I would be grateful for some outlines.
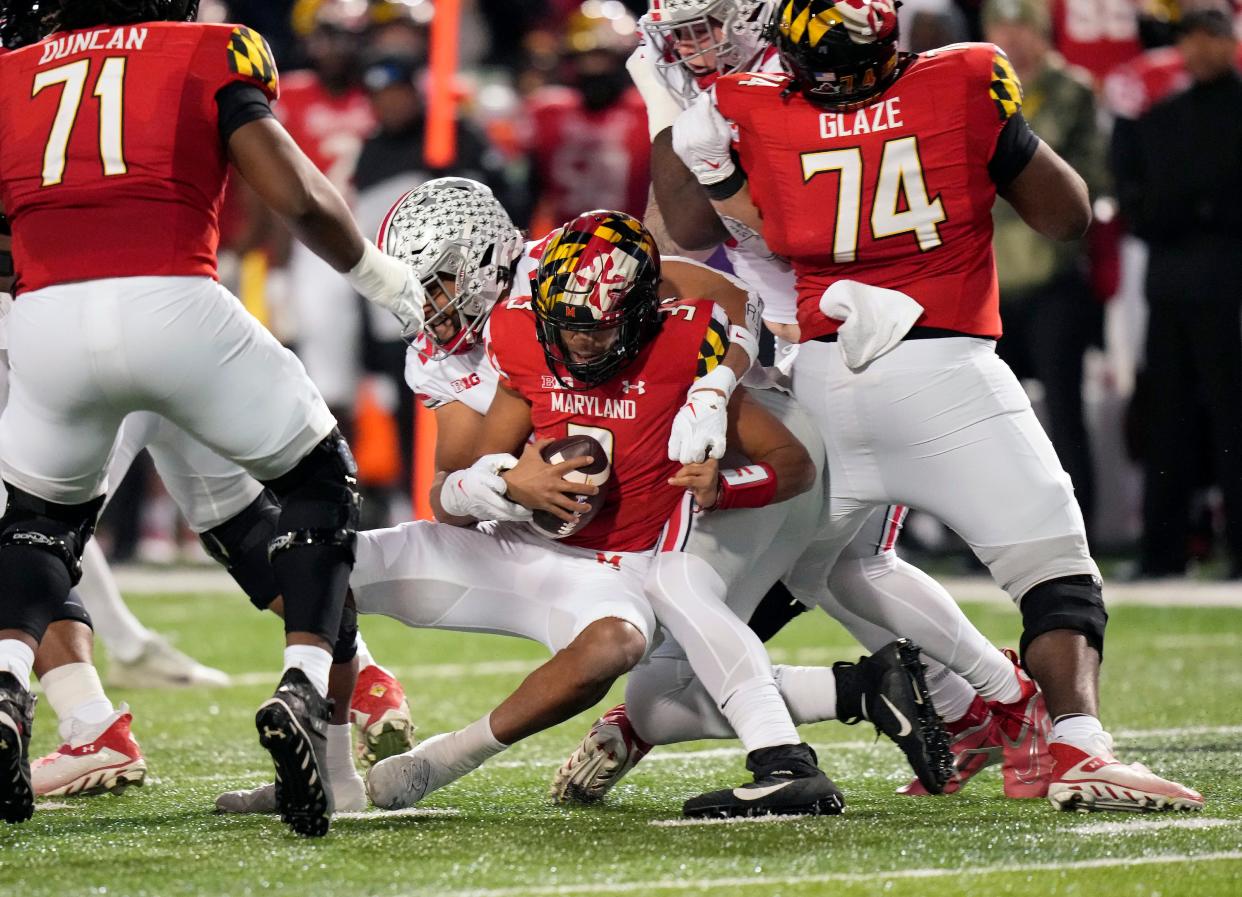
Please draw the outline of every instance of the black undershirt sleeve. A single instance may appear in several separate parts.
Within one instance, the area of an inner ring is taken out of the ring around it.
[[[256,86],[244,82],[234,81],[220,89],[215,96],[218,112],[218,129],[222,142],[226,144],[234,132],[244,125],[263,118],[274,117],[267,95]]]
[[[1036,152],[1040,142],[1019,109],[1007,122],[998,138],[994,153],[988,164],[989,175],[996,186],[1001,189],[1009,185],[1024,169]]]

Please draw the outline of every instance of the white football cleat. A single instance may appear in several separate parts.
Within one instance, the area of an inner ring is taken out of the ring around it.
[[[650,745],[637,736],[628,720],[625,705],[621,704],[608,711],[596,722],[580,744],[556,773],[550,787],[549,796],[554,803],[571,802],[591,803],[599,801],[652,749]]]
[[[105,721],[93,732],[75,732],[75,737],[52,753],[31,763],[31,777],[35,794],[40,797],[120,793],[130,785],[141,786],[145,779],[147,767],[139,746],[130,731],[132,716],[124,704],[119,711]]]
[[[371,802],[381,809],[396,810],[412,807],[429,794],[460,776],[443,769],[436,770],[426,751],[440,741],[453,733],[443,733],[427,739],[414,749],[382,760],[371,767],[366,779],[367,792]]]
[[[228,675],[221,671],[201,664],[173,647],[168,641],[158,634],[154,634],[143,643],[141,653],[134,660],[126,662],[112,657],[108,670],[107,683],[110,688],[157,688],[198,686],[223,687],[231,684]]]
[[[1203,809],[1205,804],[1201,794],[1178,783],[1161,778],[1139,763],[1123,764],[1114,757],[1111,750],[1111,738],[1105,734],[1098,751],[1092,754],[1071,744],[1054,741],[1049,747],[1054,763],[1047,794],[1049,801],[1060,810],[1076,810],[1082,812],[1102,810],[1143,812],[1173,810],[1194,811]]]
[[[248,790],[241,790],[223,793],[216,798],[215,809],[218,814],[269,814],[274,815],[278,813],[274,782]],[[356,774],[342,783],[329,778],[329,789],[332,793],[336,812],[357,812],[365,810],[368,805],[365,785],[361,777]]]

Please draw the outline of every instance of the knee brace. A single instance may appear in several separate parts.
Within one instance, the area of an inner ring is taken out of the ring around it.
[[[334,429],[289,472],[264,484],[275,494],[281,505],[277,530],[269,545],[269,559],[299,545],[329,546],[341,549],[353,561],[361,498],[357,488],[357,467],[349,447],[338,429]]]
[[[748,622],[749,627],[763,642],[767,642],[790,622],[809,608],[796,599],[783,582],[778,581],[767,592]]]
[[[1031,643],[1039,636],[1054,630],[1069,630],[1082,633],[1101,656],[1108,615],[1104,606],[1101,583],[1097,578],[1087,575],[1072,575],[1041,582],[1022,595],[1020,606],[1023,618],[1023,632],[1020,642],[1020,653],[1024,658]]]
[[[276,535],[281,509],[270,492],[264,489],[252,503],[228,521],[200,534],[200,540],[210,555],[223,566],[259,610],[266,610],[280,593],[268,556],[269,545]]]
[[[333,648],[333,664],[347,663],[353,660],[357,653],[358,624],[357,620],[358,616],[356,608],[351,601],[347,601],[341,615],[341,622],[336,641]]]
[[[309,632],[334,645],[340,633],[341,617],[354,557],[360,505],[354,459],[339,430],[334,430],[285,475],[266,483],[282,504],[275,535],[269,544],[268,557],[276,583],[285,600],[285,632]]]
[[[0,629],[18,628],[40,641],[47,626],[60,613],[72,587],[82,578],[80,559],[84,545],[92,535],[97,517],[104,500],[103,496],[79,505],[64,505],[46,501],[6,483],[9,504],[0,520],[0,588],[6,599],[0,606]]]
[[[90,616],[76,591],[71,590],[69,594],[59,609],[52,614],[51,623],[66,621],[83,623],[93,631],[94,627]]]

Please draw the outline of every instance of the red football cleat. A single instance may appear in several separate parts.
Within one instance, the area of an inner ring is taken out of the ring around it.
[[[1054,742],[1050,748],[1054,766],[1047,795],[1051,803],[1059,809],[1085,812],[1096,810],[1133,811],[1137,812],[1175,810],[1191,811],[1204,809],[1205,801],[1199,793],[1178,783],[1160,778],[1140,763],[1122,764],[1111,753],[1111,739],[1107,739],[1099,753],[1092,753],[1065,742]]]
[[[961,720],[945,724],[945,728],[951,737],[950,749],[954,757],[955,773],[946,785],[943,794],[956,793],[977,773],[990,766],[1002,762],[1003,756],[1001,737],[997,721],[982,698],[977,696]],[[928,796],[929,792],[916,779],[898,789],[897,794],[909,796]]]
[[[1052,760],[1048,747],[1051,736],[1051,723],[1042,694],[1035,683],[1020,667],[1016,653],[1011,649],[1003,649],[1006,656],[1014,663],[1015,673],[1022,688],[1022,694],[1017,700],[1008,704],[990,703],[989,707],[997,722],[1004,755],[1002,766],[1005,797],[1020,799],[1039,798],[1046,796],[1052,770]]]
[[[35,794],[39,797],[100,794],[108,792],[119,793],[130,785],[141,786],[145,778],[147,767],[139,746],[130,731],[132,716],[123,706],[96,738],[80,745],[64,744],[53,753],[40,758],[31,765],[31,776]]]
[[[651,749],[651,745],[642,740],[634,731],[627,716],[625,705],[621,704],[606,712],[594,725],[565,763],[556,773],[550,788],[550,797],[555,802],[575,802],[588,803],[600,801]]]
[[[381,760],[410,750],[414,745],[414,727],[402,686],[392,675],[377,665],[372,664],[360,670],[351,701],[350,716],[358,731],[358,754],[364,765],[371,765]]]

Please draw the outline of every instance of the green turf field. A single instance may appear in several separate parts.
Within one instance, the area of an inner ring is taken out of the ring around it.
[[[549,777],[595,717],[584,716],[516,747],[407,814],[338,819],[327,839],[297,840],[274,818],[216,817],[210,811],[217,791],[267,781],[271,770],[252,729],[252,712],[273,686],[280,657],[279,627],[234,595],[134,599],[131,604],[146,623],[175,636],[180,647],[240,677],[242,685],[220,690],[117,692],[113,699],[129,701],[151,770],[147,786],[118,796],[42,801],[32,823],[0,829],[0,895],[311,895],[694,895],[766,897],[816,895],[1116,895],[1225,897],[1242,891],[1242,610],[1122,607],[1113,610],[1104,682],[1105,724],[1118,736],[1121,753],[1202,790],[1209,809],[1198,815],[1057,814],[1044,801],[1012,802],[1001,799],[999,772],[989,769],[956,797],[913,799],[892,794],[909,777],[898,751],[863,728],[824,723],[804,730],[826,770],[847,793],[843,817],[702,825],[678,825],[681,800],[702,790],[744,781],[743,756],[735,743],[698,743],[654,751],[601,807],[553,808],[544,798]],[[460,726],[481,716],[543,656],[540,646],[497,637],[413,632],[384,620],[363,619],[374,655],[401,673],[422,735]],[[777,660],[817,665],[857,654],[842,629],[808,613],[772,643]],[[966,609],[984,631],[1002,644],[1015,640],[1018,618],[1006,607],[975,605]],[[54,724],[46,707],[39,708],[33,755],[54,748]]]

